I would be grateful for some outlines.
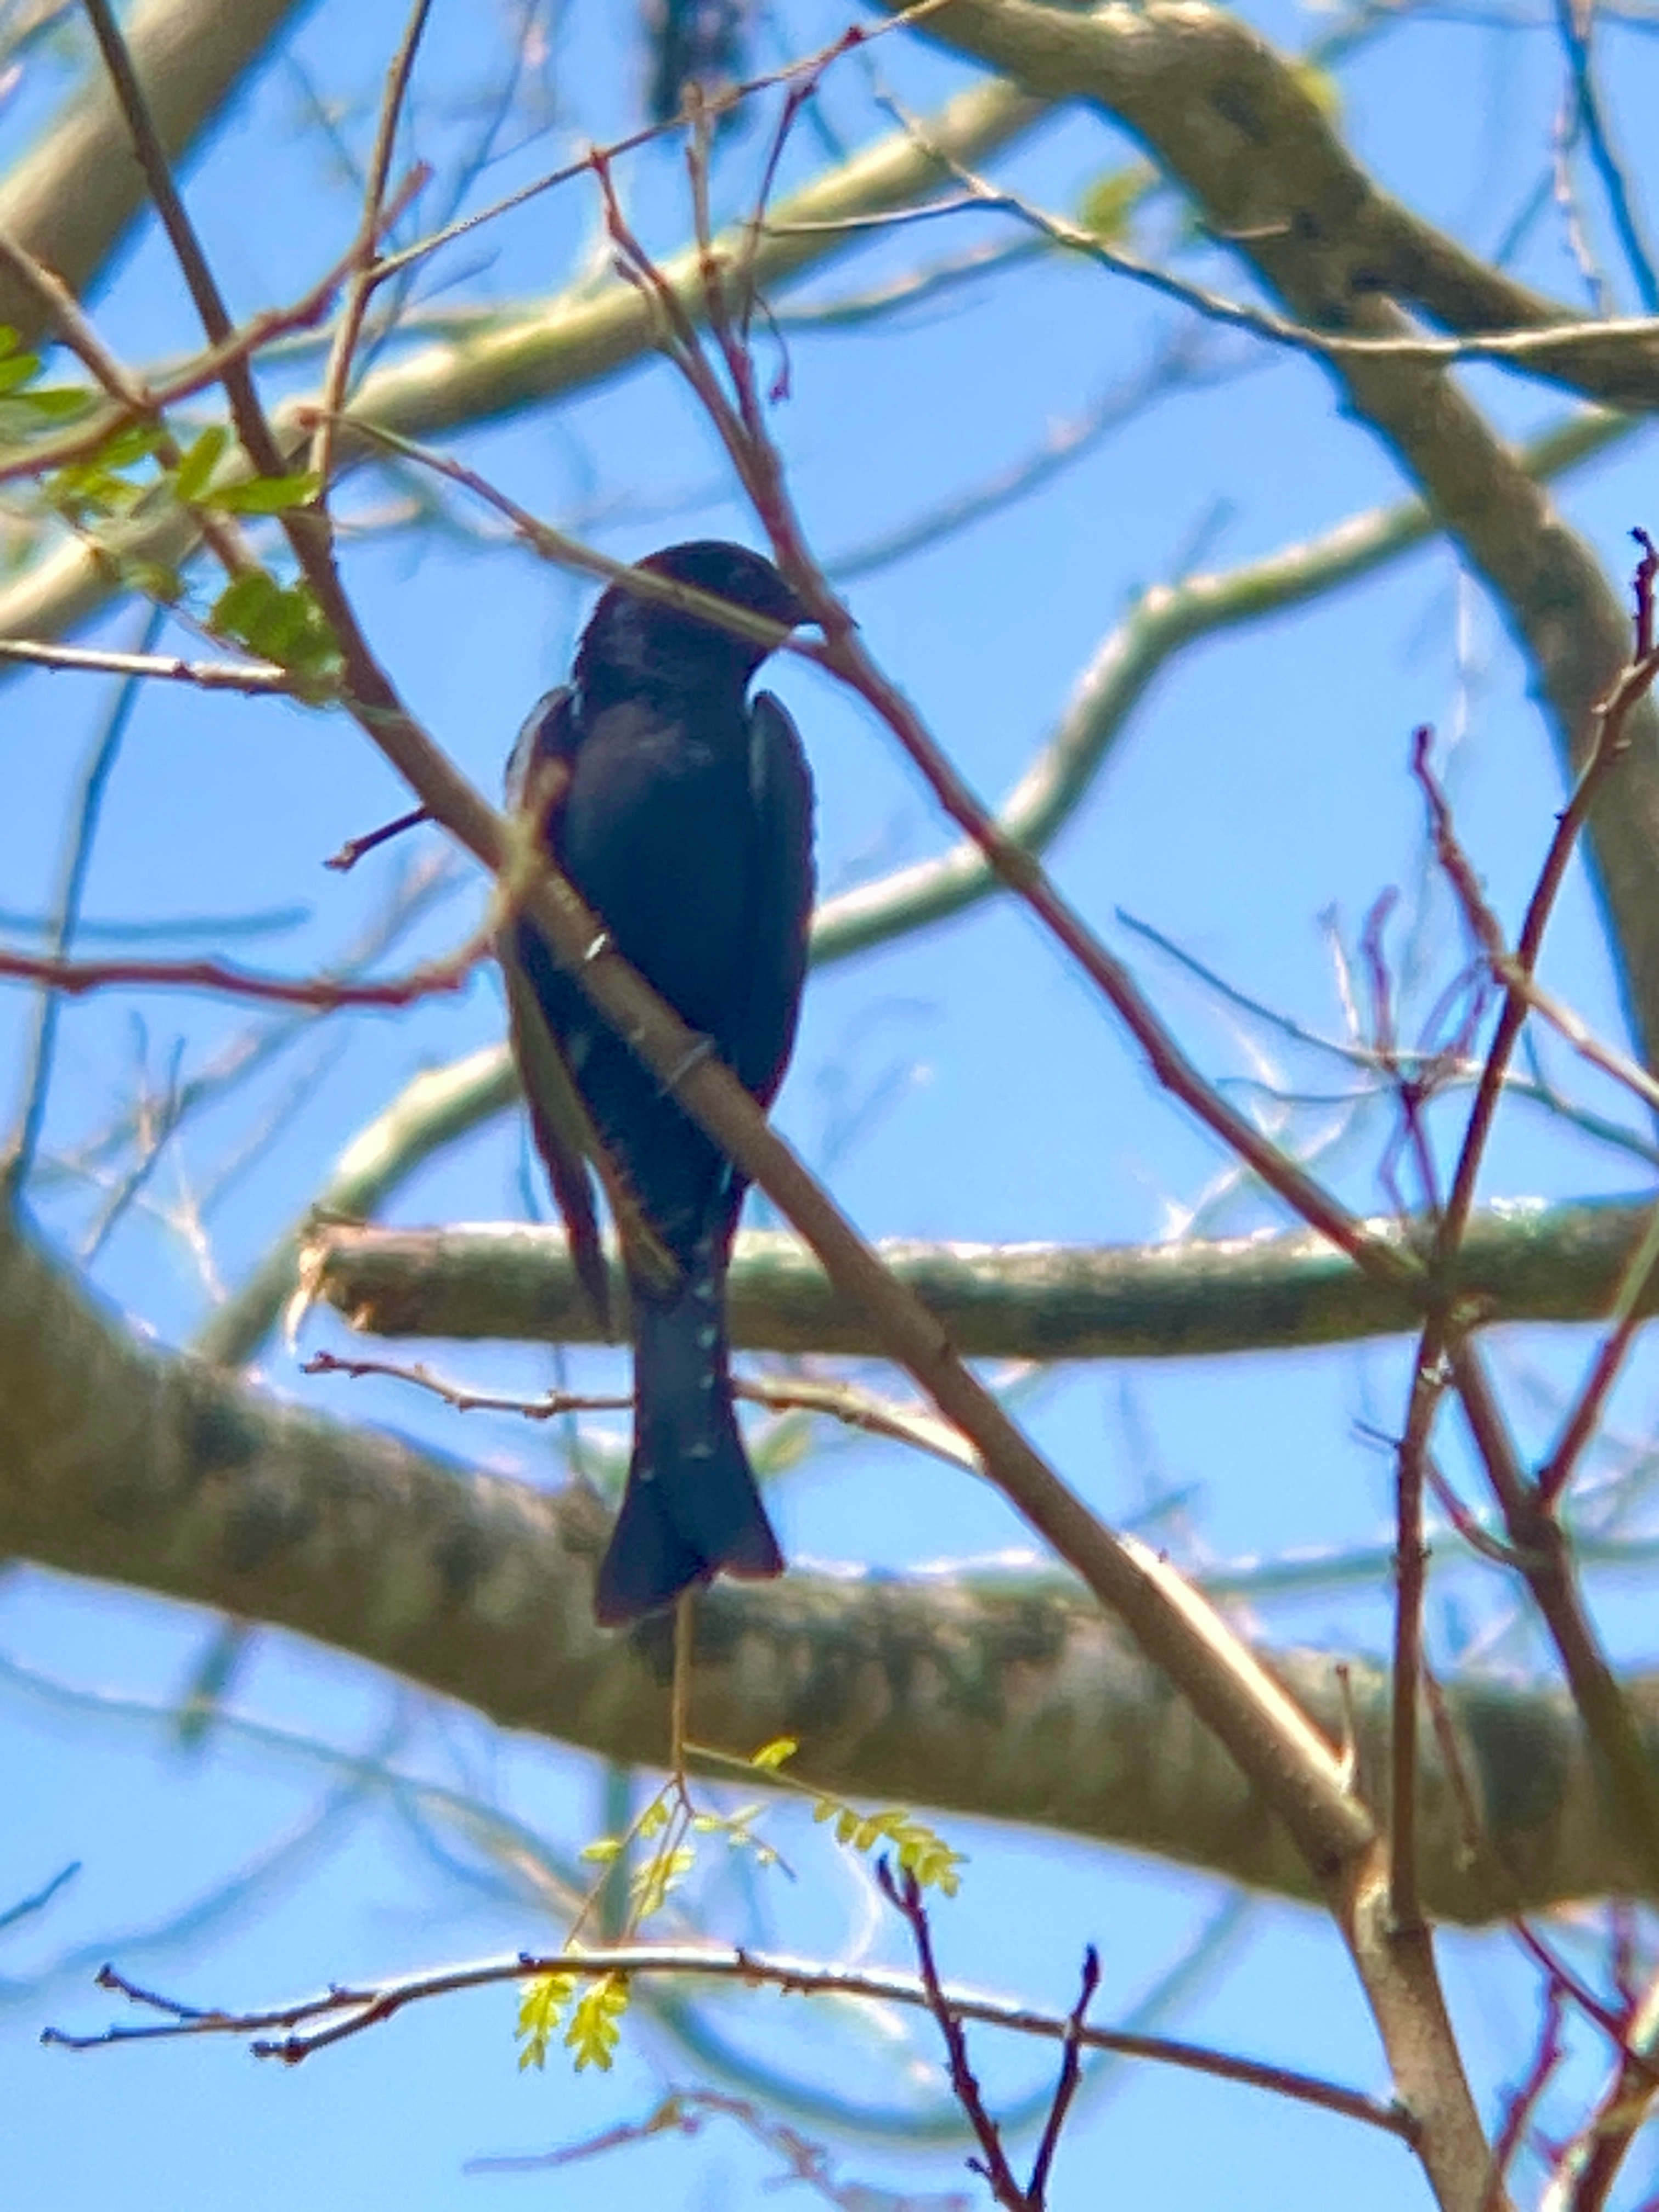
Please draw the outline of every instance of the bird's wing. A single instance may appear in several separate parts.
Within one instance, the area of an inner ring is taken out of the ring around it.
[[[544,938],[532,925],[520,921],[498,933],[497,951],[506,985],[513,1049],[531,1118],[532,1133],[565,1224],[574,1267],[602,1328],[611,1329],[608,1272],[600,1242],[590,1165],[599,1173],[631,1271],[657,1288],[671,1289],[678,1282],[678,1266],[641,1214],[638,1201],[598,1133],[564,1048],[563,1035],[582,1036],[603,1019],[558,967]],[[555,823],[576,738],[570,690],[567,686],[545,696],[523,726],[508,763],[505,791],[509,806],[532,814],[538,842],[556,847]]]
[[[608,1274],[601,1246],[588,1162],[598,1149],[592,1124],[531,974],[546,961],[545,944],[526,924],[514,921],[499,933],[496,949],[507,988],[511,1042],[536,1142],[563,1221],[576,1274],[602,1328],[610,1328]],[[521,727],[506,774],[506,802],[515,812],[533,812],[538,841],[544,842],[559,781],[556,771],[574,745],[568,688],[546,694]]]
[[[793,720],[775,696],[758,693],[750,708],[750,787],[755,827],[748,995],[732,1060],[740,1079],[769,1108],[781,1082],[792,1048],[807,958],[809,927],[814,895],[812,781],[801,741]]]

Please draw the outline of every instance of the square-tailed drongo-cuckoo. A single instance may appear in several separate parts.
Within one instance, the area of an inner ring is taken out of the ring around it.
[[[537,833],[627,959],[767,1107],[780,1086],[795,1033],[813,890],[811,777],[794,724],[775,696],[747,690],[769,647],[617,585],[605,591],[580,639],[570,683],[542,699],[523,727],[508,769],[509,802],[533,811]],[[763,1577],[784,1566],[734,1419],[724,1311],[725,1276],[746,1182],[584,996],[531,923],[519,922],[503,948],[514,1044],[537,1142],[563,1214],[578,1273],[603,1319],[606,1296],[589,1168],[598,1170],[616,1219],[629,1288],[635,1357],[635,1442],[622,1509],[596,1581],[596,1613],[602,1625],[631,1622],[720,1571]],[[790,627],[804,618],[800,602],[769,561],[736,544],[700,540],[665,549],[638,565]]]

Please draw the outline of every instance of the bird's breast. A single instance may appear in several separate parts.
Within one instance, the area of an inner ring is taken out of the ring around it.
[[[729,732],[703,733],[679,720],[638,714],[604,718],[579,748],[554,839],[556,854],[580,892],[604,921],[619,951],[692,1026],[721,1037],[747,962],[755,829],[744,743],[720,742]]]

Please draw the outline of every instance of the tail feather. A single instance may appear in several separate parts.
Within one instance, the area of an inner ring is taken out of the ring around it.
[[[690,1268],[670,1299],[635,1295],[635,1444],[622,1510],[599,1571],[595,1611],[601,1626],[621,1625],[672,1602],[681,1591],[722,1571],[746,1577],[770,1577],[783,1571],[783,1558],[761,1500],[738,1429],[728,1373],[720,1269],[710,1255],[707,1265]]]

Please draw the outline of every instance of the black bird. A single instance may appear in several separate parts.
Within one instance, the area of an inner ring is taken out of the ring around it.
[[[603,923],[617,951],[720,1055],[764,1108],[776,1095],[794,1040],[813,890],[811,780],[794,724],[775,696],[746,693],[770,646],[615,585],[602,595],[580,641],[570,684],[544,696],[523,726],[507,771],[509,803],[531,811],[537,835]],[[536,1138],[563,1214],[577,1271],[603,1320],[606,1298],[589,1166],[599,1174],[616,1220],[631,1295],[635,1432],[625,1496],[596,1584],[596,1615],[602,1625],[627,1623],[721,1571],[765,1577],[784,1567],[738,1431],[729,1378],[723,1285],[746,1182],[591,1005],[531,924],[520,922],[504,950],[514,1043]],[[638,564],[787,627],[805,618],[803,605],[769,561],[736,544],[700,540],[665,549]]]

